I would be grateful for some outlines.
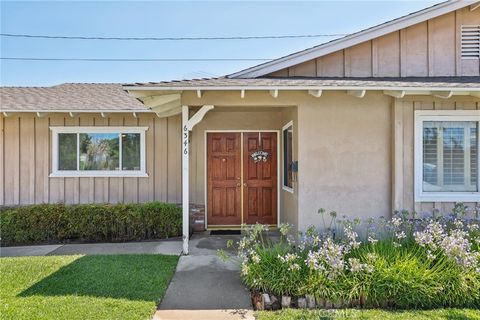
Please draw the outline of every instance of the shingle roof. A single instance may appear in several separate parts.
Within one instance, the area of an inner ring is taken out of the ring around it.
[[[94,111],[98,112],[105,111],[113,111],[117,112],[126,111],[133,111],[138,112],[149,111],[149,109],[139,101],[124,91],[121,84],[72,84],[68,83],[49,87],[0,87],[0,111]]]
[[[125,88],[164,88],[183,90],[209,88],[246,88],[250,87],[255,88],[293,88],[297,87],[328,88],[343,88],[347,87],[358,88],[386,89],[391,88],[433,88],[437,89],[441,88],[450,89],[457,88],[480,89],[480,77],[420,77],[398,78],[329,78],[325,77],[321,78],[300,77],[280,78],[232,78],[221,77],[215,78],[186,80],[159,82],[125,84]]]
[[[441,77],[387,78],[274,78],[236,79],[222,77],[216,78],[125,84],[65,84],[49,87],[0,87],[0,111],[19,111],[72,112],[76,111],[91,112],[150,112],[150,109],[124,90],[142,89],[190,90],[207,89],[212,90],[249,89],[285,89],[289,90],[302,89],[360,89],[382,90],[395,89],[414,89],[457,90],[480,91],[480,77]]]

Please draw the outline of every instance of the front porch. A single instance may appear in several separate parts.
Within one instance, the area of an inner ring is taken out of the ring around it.
[[[188,236],[187,232],[193,229],[194,231],[218,229],[239,229],[243,224],[263,223],[275,228],[282,220],[284,198],[282,184],[282,167],[283,161],[281,128],[287,123],[292,121],[291,116],[297,112],[295,107],[249,107],[227,106],[185,107],[182,116],[183,139],[182,144],[182,194],[184,213],[184,240]],[[190,226],[186,227],[185,216],[187,216]],[[266,158],[258,157],[261,152]]]

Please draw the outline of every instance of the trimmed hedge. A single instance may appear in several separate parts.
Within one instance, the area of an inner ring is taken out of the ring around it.
[[[182,209],[175,205],[157,202],[151,202],[142,204],[93,204],[77,205],[47,204],[0,208],[0,233],[2,246],[43,243],[80,242],[115,242],[167,238],[181,235],[182,221]]]

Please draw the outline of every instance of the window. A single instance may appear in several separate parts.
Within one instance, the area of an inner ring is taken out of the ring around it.
[[[416,111],[415,116],[415,189],[416,201],[449,201],[480,201],[479,178],[479,133],[480,111]]]
[[[145,132],[148,127],[51,127],[52,135],[52,172],[51,177],[68,177],[83,176],[92,177],[125,176],[146,177],[145,166]]]
[[[283,142],[283,189],[288,191],[293,192],[293,149],[292,150],[293,142],[293,122],[290,122],[284,126],[282,130]]]

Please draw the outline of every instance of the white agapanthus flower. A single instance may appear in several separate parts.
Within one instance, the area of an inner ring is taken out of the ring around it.
[[[376,239],[371,235],[369,235],[368,238],[368,242],[372,244],[376,244],[378,241],[378,239]]]

